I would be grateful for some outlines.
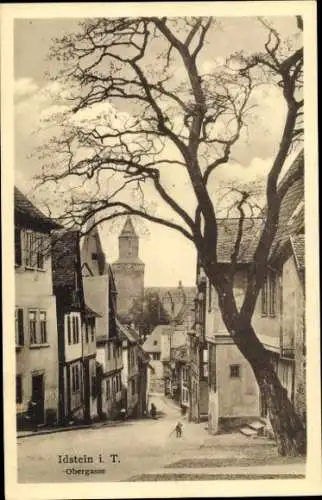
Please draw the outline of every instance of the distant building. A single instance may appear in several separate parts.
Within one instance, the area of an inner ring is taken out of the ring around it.
[[[112,263],[112,269],[118,293],[117,300],[117,307],[118,315],[121,320],[131,321],[128,317],[131,309],[135,300],[142,304],[144,293],[144,264],[139,257],[139,239],[132,222],[131,218],[128,216],[119,237],[119,256],[116,262]]]
[[[195,321],[193,326],[189,331],[189,388],[190,392],[189,409],[189,419],[197,423],[208,418],[208,348],[205,336],[206,300],[206,281],[197,265],[197,292],[195,298]]]
[[[137,333],[133,328],[121,324],[117,318],[116,323],[122,339],[123,351],[123,366],[122,375],[123,397],[123,404],[127,411],[129,417],[143,417],[147,411],[148,397],[148,390],[147,386],[148,374],[147,374],[149,359],[144,353]]]
[[[107,262],[103,251],[97,226],[93,226],[93,221],[89,221],[86,232],[81,242],[81,257],[84,292],[86,303],[101,315],[96,321],[96,351],[97,373],[97,409],[99,417],[111,419],[118,417],[122,406],[122,387],[121,374],[123,366],[122,349],[122,342],[116,324],[116,302],[117,292],[111,268]]]
[[[15,332],[16,354],[16,406],[18,427],[26,425],[28,421],[28,406],[31,401],[35,404],[35,424],[39,425],[52,424],[57,420],[58,412],[58,348],[56,314],[56,300],[53,292],[51,247],[50,234],[52,230],[58,228],[57,224],[42,213],[15,187],[14,194],[15,254]]]
[[[90,421],[97,416],[97,389],[96,366],[96,319],[100,316],[86,304],[85,300],[81,268],[80,245],[80,233],[76,230],[56,234],[53,244],[53,276],[54,290],[57,302],[57,323],[59,343],[59,381],[60,403],[60,422],[65,423],[76,420]]]
[[[124,323],[130,324],[134,322],[137,329],[141,326],[135,322],[139,317],[141,320],[143,315],[145,321],[154,323],[154,327],[160,324],[166,324],[170,323],[187,326],[191,323],[193,315],[192,311],[195,294],[195,287],[184,287],[181,282],[175,287],[144,287],[144,278],[145,266],[139,257],[139,238],[135,230],[131,217],[129,215],[119,236],[119,257],[112,265],[112,269],[118,294],[117,297],[117,307],[119,319]],[[151,318],[145,318],[150,314]]]
[[[160,393],[164,394],[165,388],[164,369],[163,362],[161,358],[161,352],[166,348],[162,345],[165,339],[163,335],[169,332],[170,334],[173,330],[173,327],[168,325],[158,325],[148,337],[142,346],[143,350],[148,354],[150,360],[150,364],[153,368],[153,372],[150,373],[149,382],[149,391],[152,393]],[[170,343],[168,347],[169,351],[170,356]]]
[[[196,287],[187,287],[183,286],[180,280],[177,287],[145,287],[144,291],[145,297],[153,295],[153,296],[157,296],[162,307],[162,311],[168,324],[179,325],[183,327],[189,328],[193,321],[194,316],[193,312],[194,306],[194,300],[196,292]]]

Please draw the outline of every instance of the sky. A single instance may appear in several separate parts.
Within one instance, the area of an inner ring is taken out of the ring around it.
[[[46,143],[50,138],[51,131],[44,127],[42,119],[60,107],[55,99],[60,92],[59,86],[50,81],[48,73],[54,75],[57,70],[57,63],[48,59],[48,53],[53,39],[78,28],[78,19],[20,19],[15,21],[14,55],[15,77],[15,183],[24,193],[32,198],[34,182],[33,177],[42,169],[42,161],[35,153],[35,148]],[[248,128],[248,135],[234,151],[234,160],[229,173],[229,166],[216,172],[216,182],[221,182],[231,175],[243,182],[250,182],[263,179],[267,173],[279,143],[285,112],[284,102],[278,90],[271,88],[258,89],[257,98],[260,105],[261,121]],[[158,225],[135,218],[134,224],[140,237],[140,257],[145,263],[145,286],[175,286],[180,281],[187,286],[195,285],[196,265],[196,254],[193,245],[180,234]],[[266,33],[255,18],[221,18],[220,28],[211,35],[201,57],[200,62],[202,69],[211,71],[214,63],[219,63],[234,51],[241,50],[254,53],[266,40]],[[192,210],[193,206],[189,184],[182,173],[170,171],[164,178],[164,182],[173,192],[173,196],[186,207],[187,211]],[[121,219],[110,225],[104,225],[101,229],[103,244],[109,263],[116,260],[118,252],[118,235],[124,222]],[[274,18],[274,24],[285,37],[293,35],[296,30],[294,17]],[[157,204],[157,200],[147,191],[152,203]],[[167,149],[167,154],[171,157],[172,152]],[[151,54],[152,61],[155,54]]]

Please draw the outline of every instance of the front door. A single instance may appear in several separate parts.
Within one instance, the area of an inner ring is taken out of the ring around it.
[[[35,410],[35,416],[36,424],[44,424],[44,375],[42,374],[40,375],[32,375],[32,402],[36,403]]]

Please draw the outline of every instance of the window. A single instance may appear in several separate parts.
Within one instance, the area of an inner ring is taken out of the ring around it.
[[[72,342],[71,337],[71,318],[69,314],[67,317],[67,328],[68,342],[69,346]]]
[[[47,343],[47,319],[46,312],[44,311],[40,311],[40,342],[44,344]]]
[[[114,382],[112,382],[113,386],[113,394],[116,394],[117,390],[116,385],[116,377],[113,377],[112,381]]]
[[[189,393],[187,388],[185,387],[183,387],[182,390],[182,403],[188,404],[189,400]]]
[[[204,378],[208,378],[209,371],[208,370],[208,361],[205,361],[203,364],[203,376]]]
[[[155,360],[160,360],[161,355],[159,354],[161,353],[152,353],[152,359]]]
[[[34,311],[29,311],[28,319],[29,321],[29,332],[30,344],[37,344],[37,315],[36,311],[32,310]]]
[[[273,272],[269,272],[266,277],[262,287],[261,294],[261,310],[262,316],[275,316],[276,312],[276,276]]]
[[[204,378],[208,378],[208,349],[203,349],[202,354],[202,377]]]
[[[87,344],[89,341],[89,325],[87,321],[85,324],[85,340]]]
[[[106,381],[106,398],[107,400],[110,399],[110,381],[108,378]]]
[[[22,377],[21,375],[17,375],[16,378],[16,404],[20,404],[23,402],[22,385]]]
[[[110,360],[110,345],[108,342],[107,346],[107,350],[108,360]]]
[[[88,318],[85,325],[86,337],[86,341],[88,344],[89,340],[89,331],[90,333],[90,338],[92,342],[95,340],[95,318],[89,317],[91,318]]]
[[[44,235],[35,233],[31,231],[26,231],[25,236],[25,263],[26,267],[44,269],[45,238]]]
[[[21,234],[21,229],[17,227],[15,227],[15,264],[20,266],[22,263],[22,253]]]
[[[208,281],[208,312],[210,313],[212,309],[212,286],[210,281]]]
[[[186,367],[183,367],[182,370],[182,379],[184,383],[187,383],[188,379],[188,371]]]
[[[276,307],[275,308],[276,298],[276,279],[275,274],[271,274],[270,276],[269,283],[269,292],[268,309],[268,313],[270,316],[274,316]]]
[[[131,390],[132,394],[135,394],[135,388],[136,390],[135,385],[135,379],[132,379],[131,382]]]
[[[95,398],[97,394],[96,378],[95,374],[92,374],[91,381],[92,388],[91,389],[92,397]]]
[[[16,308],[15,311],[15,339],[16,345],[23,346],[24,344],[24,332],[23,313],[23,309],[21,308]]]
[[[74,393],[79,392],[80,388],[80,374],[79,365],[73,365],[72,368],[72,392]]]
[[[77,316],[72,316],[73,337],[73,344],[78,344],[79,342],[79,320]]]
[[[92,257],[91,255],[92,260],[97,260],[98,258],[98,257],[97,253],[92,253]]]
[[[234,365],[230,365],[230,378],[239,378],[240,376],[240,365],[236,364],[232,364]]]
[[[95,318],[91,318],[90,322],[91,334],[91,341],[93,342],[95,339]]]
[[[153,345],[157,345],[158,344],[157,340],[154,340],[153,343]]]

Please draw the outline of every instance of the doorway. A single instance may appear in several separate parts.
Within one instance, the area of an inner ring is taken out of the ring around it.
[[[44,423],[44,374],[38,374],[36,375],[32,375],[32,401],[36,403],[35,412],[35,418],[37,426]]]

